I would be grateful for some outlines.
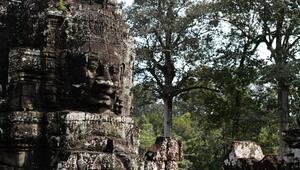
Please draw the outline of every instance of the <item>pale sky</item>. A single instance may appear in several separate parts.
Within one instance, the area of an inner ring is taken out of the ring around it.
[[[116,0],[119,2],[124,2],[125,4],[125,6],[131,5],[132,4],[134,0]]]

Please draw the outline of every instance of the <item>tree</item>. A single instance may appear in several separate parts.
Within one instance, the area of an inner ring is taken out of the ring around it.
[[[270,56],[273,67],[270,67],[273,73],[268,75],[270,82],[275,82],[278,90],[277,95],[277,104],[278,102],[277,111],[279,116],[280,128],[280,158],[282,159],[285,145],[283,139],[282,132],[288,129],[288,116],[290,112],[289,107],[289,92],[290,86],[294,79],[296,72],[300,70],[294,65],[299,63],[299,62],[296,56],[299,51],[300,28],[298,23],[300,19],[300,9],[299,2],[295,0],[267,0],[269,1],[261,0],[248,1],[238,0],[224,0],[220,2],[225,3],[224,13],[230,24],[235,27],[238,28],[242,35],[250,39],[257,44],[264,43],[271,54]],[[255,31],[257,36],[249,36],[248,32]],[[253,16],[252,20],[250,20],[250,16]]]
[[[158,97],[164,102],[164,136],[168,137],[171,136],[173,108],[173,101],[175,97],[184,92],[196,89],[210,89],[196,84],[191,84],[195,79],[193,72],[199,63],[201,47],[198,41],[208,37],[200,25],[197,19],[204,17],[207,10],[205,7],[210,4],[201,3],[196,6],[192,0],[136,0],[127,12],[128,16],[128,22],[131,28],[132,34],[136,39],[136,50],[137,60],[136,71],[137,77],[142,77],[143,80],[138,80],[144,85],[157,93]]]
[[[222,39],[219,47],[214,47],[217,49],[213,57],[211,66],[212,65],[209,71],[205,71],[209,74],[212,81],[219,90],[227,99],[229,107],[227,111],[228,112],[226,117],[230,117],[232,121],[231,134],[232,139],[235,140],[235,138],[240,136],[241,116],[253,111],[248,108],[250,102],[252,101],[251,96],[251,92],[250,86],[256,84],[256,80],[260,77],[260,72],[258,71],[264,63],[261,59],[257,59],[257,49],[259,44],[254,43],[252,39],[248,39],[247,37],[243,37],[235,27],[231,27],[227,33],[223,33]],[[218,29],[224,29],[223,27]]]

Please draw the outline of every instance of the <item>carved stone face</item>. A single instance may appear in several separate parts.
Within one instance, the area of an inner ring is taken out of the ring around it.
[[[71,94],[76,98],[74,99],[79,99],[81,103],[85,105],[90,109],[97,110],[97,111],[112,110],[116,101],[117,95],[117,91],[120,87],[120,82],[121,78],[120,75],[121,69],[120,60],[118,56],[114,56],[106,57],[94,54],[87,54],[72,58],[70,63],[71,71]]]

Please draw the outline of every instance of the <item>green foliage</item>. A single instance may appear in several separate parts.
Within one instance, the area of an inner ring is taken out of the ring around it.
[[[188,147],[187,146],[186,152],[192,154],[187,154],[186,159],[190,160],[191,163],[192,161],[192,167],[191,165],[190,169],[208,169],[206,170],[214,169],[218,169],[221,167],[225,154],[227,147],[222,132],[224,130],[220,129],[206,129],[208,130],[203,131],[205,130],[200,131],[199,136],[195,138],[191,139],[186,142]]]
[[[59,0],[56,4],[52,5],[54,4],[50,4],[48,7],[48,10],[57,10],[61,12],[61,14],[62,14],[66,15],[70,10],[70,4],[66,1],[68,0]]]
[[[233,140],[249,140],[254,141],[261,145],[265,154],[278,154],[279,148],[279,124],[285,121],[285,116],[292,127],[295,127],[295,118],[299,113],[300,108],[299,85],[299,69],[300,40],[299,35],[300,7],[298,1],[283,1],[271,0],[267,1],[255,0],[251,1],[237,0],[219,0],[217,6],[206,2],[150,0],[151,1],[137,1],[129,13],[130,22],[133,35],[138,37],[137,52],[138,58],[136,74],[139,83],[134,91],[137,100],[134,104],[139,106],[135,112],[136,116],[144,112],[147,122],[140,121],[141,127],[153,129],[155,133],[145,130],[145,134],[161,135],[162,119],[163,106],[158,102],[165,90],[169,92],[181,92],[173,96],[174,102],[173,135],[182,140],[184,144],[185,159],[180,166],[184,169],[220,169],[221,164],[228,151]],[[170,86],[165,86],[165,76],[166,61],[164,57],[166,47],[164,39],[171,34],[169,44],[173,43],[178,36],[182,44],[170,46],[171,56],[174,67],[175,74]],[[174,10],[187,9],[182,14],[166,17],[169,9],[175,6]],[[198,86],[190,93],[186,89]],[[286,98],[279,98],[288,91]],[[261,51],[270,51],[262,56]],[[279,120],[280,115],[284,121]],[[149,141],[153,139],[144,138]],[[142,96],[147,96],[145,100]],[[146,142],[145,146],[151,142]]]
[[[59,0],[57,7],[57,9],[63,12],[64,13],[68,12],[69,10],[68,4],[67,4],[66,0]]]
[[[188,139],[192,138],[195,133],[195,128],[193,127],[197,126],[196,122],[193,119],[191,113],[186,113],[180,116],[176,116],[173,121],[174,121],[174,129],[175,135],[179,135],[176,137],[180,140],[184,139]]]
[[[264,153],[273,154],[278,154],[279,150],[279,133],[278,128],[269,126],[268,126],[261,128],[258,138],[258,143],[262,148]]]
[[[277,97],[278,95],[276,110],[280,120],[279,122],[280,132],[287,130],[289,121],[290,111],[289,106],[291,102],[289,91],[297,76],[296,76],[299,72],[299,67],[297,63],[299,62],[299,49],[300,41],[299,36],[300,34],[299,29],[300,9],[298,1],[285,1],[271,0],[267,1],[255,0],[251,1],[235,0],[221,0],[224,6],[222,10],[225,22],[227,22],[234,31],[234,35],[246,40],[253,46],[253,52],[257,51],[256,49],[260,44],[264,44],[266,48],[270,52],[269,61],[272,64],[264,64],[266,77],[269,83],[274,83],[277,88]],[[280,159],[284,158],[283,157],[284,148],[280,148]],[[284,146],[283,136],[281,137],[280,146]]]
[[[146,149],[151,146],[151,145],[155,143],[156,135],[154,132],[154,129],[152,124],[150,123],[145,123],[140,126],[141,129],[140,136],[141,143],[140,147],[144,149]]]
[[[135,119],[135,123],[136,121],[140,129],[140,137],[141,143],[140,147],[143,149],[146,149],[156,142],[155,141],[156,137],[161,136],[162,132],[163,116],[163,114],[154,112],[150,114],[141,114],[141,116],[136,116]]]

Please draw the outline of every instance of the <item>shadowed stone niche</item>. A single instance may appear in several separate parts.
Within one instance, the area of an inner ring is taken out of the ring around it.
[[[63,7],[59,0],[24,0],[20,1],[10,0],[0,0],[0,7],[0,105],[0,169],[7,170],[17,169],[22,170],[29,169],[46,170],[54,169],[65,170],[70,169],[75,170],[105,169],[117,170],[128,169],[136,170],[140,168],[140,163],[138,154],[139,142],[139,131],[130,115],[131,111],[131,103],[132,71],[134,58],[131,47],[132,43],[123,19],[121,11],[114,0],[65,0]]]

